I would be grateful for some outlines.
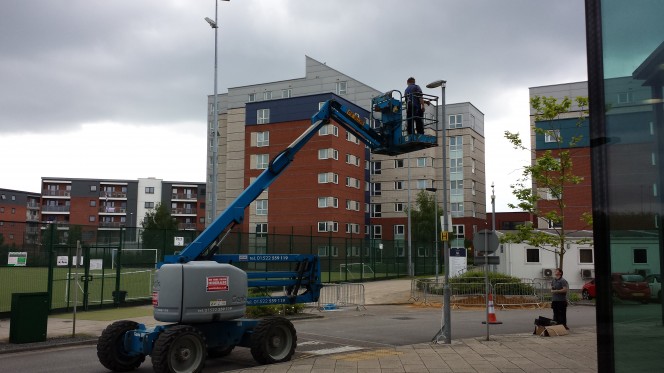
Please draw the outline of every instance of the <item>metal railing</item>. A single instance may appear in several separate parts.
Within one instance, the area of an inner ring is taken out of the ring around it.
[[[355,307],[356,310],[365,309],[365,290],[363,284],[355,283],[341,283],[337,284],[325,284],[321,290],[318,302],[316,306],[318,310],[326,310],[350,306]]]

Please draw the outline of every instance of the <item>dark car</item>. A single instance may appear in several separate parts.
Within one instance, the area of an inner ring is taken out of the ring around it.
[[[650,288],[644,278],[644,277],[638,274],[614,273],[612,275],[612,287],[613,295],[619,299],[640,301],[646,304],[649,300],[651,295]]]
[[[592,299],[596,297],[596,294],[595,279],[593,279],[582,286],[582,298],[588,300]]]

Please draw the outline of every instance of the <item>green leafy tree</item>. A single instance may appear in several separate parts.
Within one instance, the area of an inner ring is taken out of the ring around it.
[[[573,136],[568,139],[563,138],[557,119],[568,118],[573,100],[566,97],[559,102],[557,98],[536,96],[531,98],[530,104],[535,113],[535,120],[540,126],[533,126],[532,130],[535,134],[548,136],[557,147],[552,150],[548,150],[532,156],[533,160],[531,164],[524,167],[521,178],[511,185],[512,192],[519,202],[515,204],[507,204],[511,208],[528,212],[551,223],[552,231],[542,231],[530,224],[520,226],[517,231],[508,233],[503,236],[502,241],[507,242],[523,243],[556,253],[556,266],[562,269],[566,250],[566,240],[570,232],[565,230],[566,194],[567,189],[582,182],[583,178],[574,173],[572,152],[583,136]],[[582,125],[588,102],[587,97],[576,97],[574,100],[581,111],[577,121],[577,128]],[[519,134],[506,131],[505,136],[516,149],[531,150],[524,146]],[[587,226],[591,226],[591,211],[582,213],[582,219]],[[546,203],[541,200],[547,194]]]
[[[141,237],[145,248],[152,249],[160,249],[166,244],[173,242],[173,238],[177,229],[177,221],[172,217],[168,208],[160,202],[154,209],[147,212],[141,224],[142,228]]]
[[[438,206],[438,218],[436,218],[436,211],[435,198],[434,193],[422,190],[417,194],[414,208],[411,211],[411,222],[412,226],[411,230],[414,240],[418,242],[431,242],[435,240],[436,225],[440,220],[440,216],[442,213],[442,209]]]

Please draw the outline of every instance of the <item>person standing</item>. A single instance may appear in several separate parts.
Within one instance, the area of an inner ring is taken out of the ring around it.
[[[555,276],[551,283],[552,299],[551,306],[553,310],[553,320],[559,325],[563,325],[565,329],[569,329],[567,326],[566,311],[568,303],[567,300],[567,294],[569,287],[568,282],[563,277],[563,271],[559,268],[555,268]]]
[[[411,77],[407,79],[407,87],[404,92],[404,96],[406,100],[407,122],[407,131],[409,135],[413,135],[413,122],[415,122],[416,130],[418,134],[424,134],[424,129],[423,120],[422,118],[424,105],[423,98],[423,94],[421,89],[415,82],[415,78]]]

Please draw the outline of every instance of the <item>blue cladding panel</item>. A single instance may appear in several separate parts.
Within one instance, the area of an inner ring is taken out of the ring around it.
[[[308,120],[319,111],[318,107],[319,103],[332,99],[336,100],[342,104],[355,111],[362,117],[369,117],[369,112],[355,105],[332,93],[325,93],[316,95],[270,100],[246,103],[246,116],[245,121],[246,125],[257,125],[257,110],[262,109],[270,109],[270,118],[269,123],[288,122],[302,120]]]
[[[590,147],[589,134],[589,122],[587,118],[582,121],[580,126],[577,127],[578,119],[574,118],[564,119],[546,121],[539,121],[534,124],[538,127],[547,130],[552,130],[559,129],[562,137],[562,148],[570,148],[569,143],[574,136],[581,136],[582,137],[578,143],[573,147]],[[558,143],[554,142],[545,143],[543,134],[536,134],[536,146],[537,150],[551,150],[558,149]]]

